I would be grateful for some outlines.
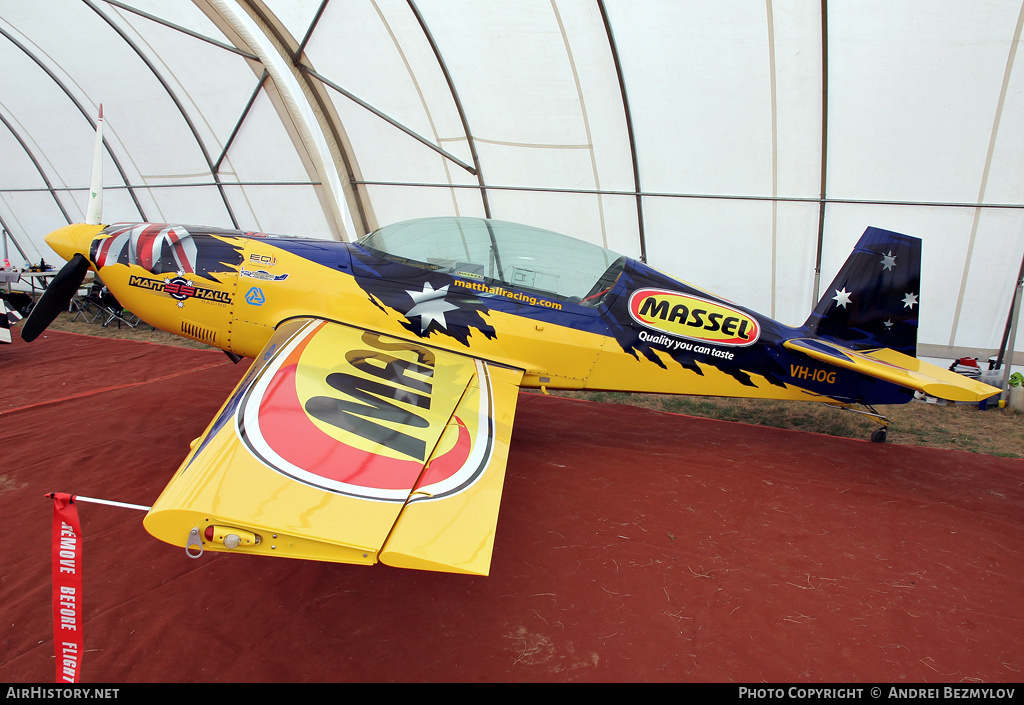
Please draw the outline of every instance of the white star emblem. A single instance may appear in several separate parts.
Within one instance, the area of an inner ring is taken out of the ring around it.
[[[847,304],[852,303],[850,296],[850,292],[845,291],[845,285],[842,290],[835,290],[837,296],[831,297],[837,302],[837,306],[842,307],[845,309]]]
[[[884,322],[883,323],[883,324],[887,329],[892,327],[894,325],[891,319]]]
[[[441,327],[447,330],[446,312],[458,309],[456,305],[447,302],[443,299],[447,293],[448,284],[435,291],[429,282],[425,282],[422,291],[407,291],[415,305],[405,314],[408,319],[414,316],[420,316],[421,334],[425,333],[431,322],[438,322]]]
[[[886,270],[891,270],[895,265],[895,260],[896,256],[892,255],[891,250],[887,254],[883,256],[881,263],[883,267],[883,271]]]
[[[914,305],[918,303],[918,295],[911,293],[907,293],[902,300],[905,308],[909,308],[913,309]]]

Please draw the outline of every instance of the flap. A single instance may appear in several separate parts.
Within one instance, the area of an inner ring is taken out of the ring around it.
[[[218,550],[367,564],[374,562],[415,489],[453,496],[471,491],[485,475],[480,460],[481,447],[495,448],[493,423],[479,424],[480,416],[455,412],[457,408],[474,409],[480,404],[494,412],[488,384],[476,381],[486,365],[468,357],[319,319],[296,319],[281,325],[153,506],[144,522],[148,531],[163,541],[189,547],[189,551]],[[445,432],[454,424],[460,433]]]
[[[814,359],[922,392],[935,397],[954,401],[977,402],[999,393],[998,389],[896,351],[885,348],[867,351],[857,351],[818,339],[792,339],[784,342],[786,348],[802,353]]]

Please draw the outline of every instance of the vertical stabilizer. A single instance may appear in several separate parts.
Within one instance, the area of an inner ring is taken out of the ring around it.
[[[825,291],[806,324],[815,336],[832,339],[860,349],[888,347],[908,355],[916,356],[920,287],[921,239],[869,226],[864,233],[829,288]]]
[[[96,125],[96,133],[92,173],[86,219],[86,224],[100,224],[102,216],[103,197],[102,188],[102,174],[103,140],[102,134],[103,120],[103,109],[101,104],[99,108],[99,113]]]

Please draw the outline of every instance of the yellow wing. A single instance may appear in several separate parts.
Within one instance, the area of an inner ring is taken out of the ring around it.
[[[395,566],[486,575],[488,571],[521,372],[443,350],[326,321],[306,318],[282,323],[158,499],[143,523],[152,535],[197,554],[205,549],[364,564],[380,561]]]
[[[786,348],[800,352],[814,359],[880,379],[936,397],[954,401],[977,402],[999,393],[999,389],[976,381],[942,368],[887,348],[865,351],[857,351],[832,343],[816,339],[792,339],[784,342]]]

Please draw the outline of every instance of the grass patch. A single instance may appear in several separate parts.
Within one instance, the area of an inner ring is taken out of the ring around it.
[[[863,415],[813,402],[602,392],[552,392],[566,397],[637,406],[667,412],[777,428],[782,428],[866,440],[879,424]],[[892,443],[950,449],[1009,458],[1024,458],[1024,415],[1010,409],[990,408],[982,411],[974,404],[934,404],[914,401],[907,404],[878,407],[878,411],[890,419],[888,441]]]

